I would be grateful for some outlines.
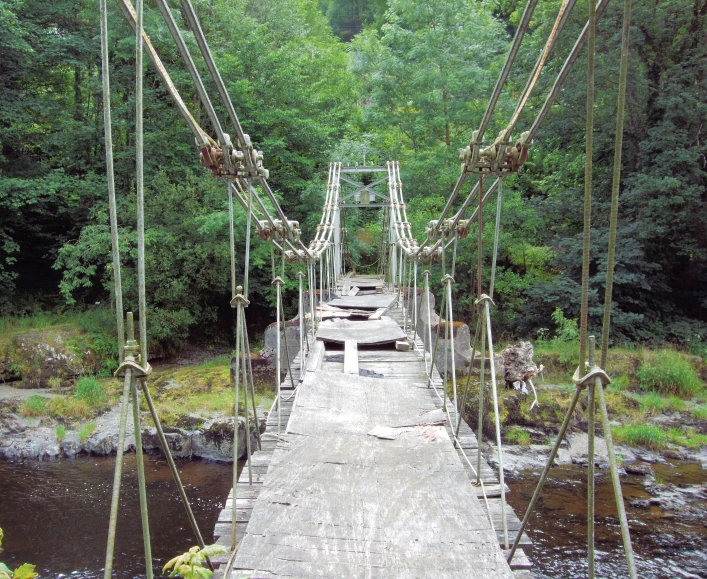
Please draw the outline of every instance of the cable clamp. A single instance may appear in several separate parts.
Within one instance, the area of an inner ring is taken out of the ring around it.
[[[491,297],[486,294],[482,294],[476,301],[475,299],[475,305],[480,305],[488,302],[490,305],[494,305],[495,307],[495,302],[493,301]]]
[[[114,373],[114,377],[125,377],[127,369],[131,369],[133,377],[138,378],[143,378],[148,376],[152,373],[152,368],[148,362],[144,368],[134,358],[130,357],[125,359],[124,361]]]
[[[471,226],[471,221],[468,219],[464,220],[457,221],[456,230],[456,234],[459,239],[464,239],[469,235]]]
[[[600,379],[603,387],[611,383],[611,379],[603,369],[595,365],[590,367],[588,373],[581,377],[579,373],[580,369],[578,366],[573,376],[573,380],[578,387],[585,388],[591,383],[593,384],[596,378]]]
[[[236,308],[238,304],[246,308],[251,302],[242,294],[243,288],[242,286],[237,286],[236,289],[237,294],[232,299],[230,302],[231,308]]]

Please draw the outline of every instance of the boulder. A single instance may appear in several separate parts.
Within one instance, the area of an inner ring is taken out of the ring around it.
[[[280,335],[281,367],[284,373],[287,369],[287,353],[291,362],[293,362],[299,351],[299,342],[300,338],[299,325],[299,320],[295,318],[284,323],[284,331],[281,327]],[[264,334],[264,347],[259,353],[261,358],[268,360],[271,365],[275,367],[276,361],[275,355],[277,350],[277,323],[272,323],[266,327]],[[287,350],[285,350],[285,342],[287,345]]]
[[[71,334],[71,330],[60,327],[42,331],[18,334],[11,340],[4,342],[0,347],[0,381],[20,380],[17,387],[32,388],[48,387],[51,379],[60,384],[81,374],[84,370],[82,359],[70,350],[67,344],[67,339]]]

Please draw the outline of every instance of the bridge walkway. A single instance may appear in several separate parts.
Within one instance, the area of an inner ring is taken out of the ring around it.
[[[524,577],[529,564],[525,556],[515,558],[513,572],[506,563],[498,539],[502,539],[498,479],[484,460],[482,474],[488,500],[479,500],[481,489],[468,483],[473,474],[452,443],[450,425],[444,421],[441,401],[433,388],[427,388],[423,344],[418,340],[415,349],[406,352],[378,348],[357,350],[359,375],[344,374],[344,350],[317,341],[303,372],[297,356],[292,367],[295,384],[302,382],[294,393],[288,376],[282,384],[281,434],[277,435],[277,411],[270,411],[262,450],[252,457],[253,485],[249,484],[247,469],[242,471],[237,490],[237,535],[241,542],[231,577],[486,577]],[[231,545],[231,496],[214,530],[219,543]],[[462,423],[460,443],[470,456],[475,456],[476,438],[467,425]],[[387,316],[402,325],[403,310],[392,307]],[[433,381],[441,393],[442,379],[435,369]],[[486,515],[486,504],[491,511],[495,534]],[[508,529],[518,528],[519,522],[514,515]]]

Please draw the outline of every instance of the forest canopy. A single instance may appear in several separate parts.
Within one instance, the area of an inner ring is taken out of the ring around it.
[[[193,2],[243,126],[265,157],[273,187],[288,215],[302,223],[305,241],[312,237],[324,197],[329,161],[361,162],[364,146],[370,162],[399,161],[413,234],[420,239],[447,199],[459,173],[458,148],[466,146],[479,123],[525,5],[517,0],[464,1],[364,0],[203,0]],[[81,0],[4,0],[0,1],[0,315],[23,315],[50,308],[81,309],[111,302],[112,278],[105,169],[98,2]],[[613,339],[618,342],[675,343],[691,348],[707,342],[707,42],[707,0],[648,0],[633,7],[613,314]],[[226,186],[199,165],[198,149],[154,69],[148,63],[145,81],[145,171],[147,267],[150,334],[165,347],[176,348],[187,339],[228,339],[231,325]],[[552,314],[559,308],[568,320],[579,315],[586,91],[586,54],[584,50],[530,149],[530,158],[519,175],[505,179],[494,318],[497,335],[532,338],[554,325]],[[598,24],[595,112],[590,329],[600,328],[605,275],[623,3],[612,0]],[[135,308],[135,37],[116,6],[109,3],[109,43],[114,150],[126,307]],[[541,0],[486,136],[492,140],[505,125],[555,19],[560,0]],[[147,1],[145,27],[189,109],[198,121],[206,114],[157,8]],[[587,18],[587,2],[578,2],[516,129],[526,131]],[[255,242],[251,260],[252,316],[263,321],[273,319],[269,245]],[[476,247],[474,235],[458,243],[455,320],[472,317]],[[365,260],[380,225],[379,214],[362,212],[346,216],[353,255]],[[485,276],[490,270],[495,202],[484,209]],[[196,53],[196,43],[174,1],[171,5],[188,44]],[[237,256],[244,245],[245,216],[238,212],[236,224]]]

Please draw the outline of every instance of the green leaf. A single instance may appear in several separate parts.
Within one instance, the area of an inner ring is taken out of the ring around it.
[[[12,579],[32,579],[38,575],[34,570],[36,565],[25,563],[19,567],[15,570]]]

